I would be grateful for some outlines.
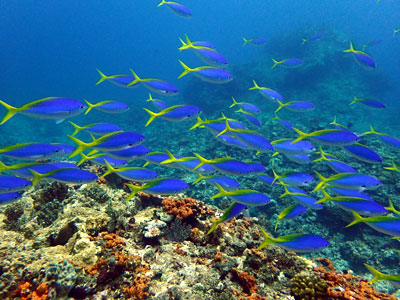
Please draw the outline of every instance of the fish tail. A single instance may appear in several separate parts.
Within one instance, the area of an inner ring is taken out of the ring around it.
[[[291,195],[290,191],[288,190],[286,185],[284,185],[284,189],[285,191],[281,196],[280,194],[279,198],[282,198],[288,195]]]
[[[391,212],[396,213],[396,209],[395,209],[392,201],[389,197],[389,206],[387,207],[385,207],[385,209]]]
[[[215,136],[218,137],[223,134],[229,131],[232,131],[232,129],[229,124],[229,122],[226,118],[225,121],[226,124],[225,129],[224,129]]]
[[[233,104],[228,107],[231,108],[235,106],[236,105],[238,105],[238,102],[234,99],[236,98],[232,97],[233,103]]]
[[[217,227],[221,222],[219,218],[218,220],[212,220],[210,221],[214,223],[213,224],[209,231],[208,230],[207,235],[211,234]]]
[[[145,101],[148,102],[156,100],[154,98],[153,100],[151,93],[149,93],[149,98]]]
[[[128,87],[133,85],[142,81],[141,77],[140,79],[139,76],[133,71],[134,70],[130,68],[130,70],[134,78],[134,80],[132,81],[127,85]]]
[[[305,133],[294,127],[293,126],[293,130],[297,132],[296,133],[300,134],[298,135],[300,136],[290,143],[292,144],[296,143],[308,137],[309,135],[306,133]]]
[[[87,115],[95,106],[96,108],[96,104],[93,104],[88,101],[85,99],[82,100],[87,104],[88,107],[85,112],[84,115]]]
[[[324,190],[326,189],[322,189],[322,194],[323,192],[324,197],[320,199],[316,202],[314,203],[318,204],[327,202],[331,200],[333,198]]]
[[[244,46],[250,41],[248,40],[244,37],[242,37],[243,41],[244,41],[242,45],[243,46]]]
[[[282,109],[285,105],[278,99],[275,100],[278,102],[279,106],[274,112],[275,116],[276,114],[276,113]]]
[[[319,190],[320,189],[324,186],[325,186],[328,181],[328,179],[324,178],[321,174],[316,171],[315,172],[321,181],[321,182],[318,183],[316,187],[315,187],[313,191],[314,191],[314,192]]]
[[[29,169],[28,168],[29,172],[35,177],[32,180],[32,186],[36,185],[37,182],[46,177],[47,177],[48,173],[45,174],[41,174],[33,170]]]
[[[104,177],[112,173],[115,173],[117,170],[111,166],[107,160],[105,159],[104,158],[105,165],[106,163],[107,171],[101,176]]]
[[[372,274],[373,276],[373,278],[369,281],[367,282],[370,284],[377,281],[381,280],[385,280],[386,278],[385,274],[382,273],[377,270],[371,266],[367,264],[364,263],[364,264]]]
[[[159,113],[155,113],[145,108],[142,108],[150,115],[149,119],[145,125],[146,128],[154,119],[160,115]]]
[[[301,45],[303,45],[309,40],[304,38],[303,38],[302,41]]]
[[[253,82],[254,86],[249,88],[249,90],[251,90],[260,89],[260,88],[257,84],[255,80],[253,80]]]
[[[192,130],[198,127],[203,125],[204,121],[199,117],[201,116],[197,116],[197,122],[189,129]]]
[[[70,121],[69,122],[75,129],[73,133],[72,132],[71,136],[74,136],[84,128],[80,126],[79,126],[76,124]]]
[[[90,155],[86,155],[82,152],[80,153],[81,159],[78,161],[77,166],[79,166],[85,162],[91,159],[89,156]]]
[[[270,68],[273,69],[279,64],[280,64],[280,62],[275,60],[276,59],[272,59],[274,63],[272,67]]]
[[[161,0],[161,2],[156,6],[159,7],[166,3],[166,1],[165,0]]]
[[[265,231],[261,226],[260,228],[264,237],[264,241],[258,248],[258,249],[262,249],[269,245],[274,243],[275,241],[273,237],[272,237],[266,232]]]
[[[349,104],[351,105],[361,100],[355,96],[353,96],[353,101]]]
[[[145,167],[151,163],[148,161],[144,163],[142,167]]]
[[[200,173],[196,174],[198,175],[198,178],[192,183],[193,185],[201,181],[202,180],[208,178]]]
[[[280,221],[279,217],[275,225],[274,232],[276,232],[278,225]]]
[[[9,170],[9,167],[2,162],[0,160],[0,173],[5,171]]]
[[[12,106],[0,100],[0,104],[4,106],[5,107],[7,111],[0,123],[1,126],[3,124],[11,118],[17,113],[21,110],[20,109]]]
[[[218,188],[219,192],[211,197],[211,199],[214,199],[225,196],[226,194],[227,196],[227,191],[225,191],[217,182],[216,185]]]
[[[192,43],[187,34],[185,34],[186,42],[186,44],[191,45],[192,45]]]
[[[361,222],[364,222],[365,220],[365,218],[361,217],[359,214],[354,211],[352,211],[352,212],[354,219],[351,223],[344,227],[346,227],[346,228],[357,224]]]
[[[375,130],[371,124],[370,127],[370,131],[365,132],[361,134],[361,136],[369,134],[378,134]]]
[[[88,148],[92,147],[91,146],[91,144],[83,142],[80,140],[70,135],[66,135],[75,142],[78,146],[70,155],[69,158],[71,158],[81,153]]]
[[[205,164],[209,163],[209,160],[206,159],[199,155],[200,154],[195,153],[194,154],[200,161],[200,163],[191,171],[194,171],[199,168]]]
[[[395,171],[396,171],[400,172],[400,170],[396,164],[395,165],[394,161],[392,161],[392,167],[384,167],[384,169]]]
[[[179,61],[181,65],[184,69],[184,70],[178,77],[178,79],[181,78],[189,73],[193,71],[194,70],[190,68],[186,65],[180,60]]]
[[[272,170],[274,177],[274,178],[271,184],[272,186],[275,182],[276,181],[280,179],[282,177],[278,175],[274,170],[273,168]]]
[[[143,190],[143,186],[136,186],[132,184],[126,184],[131,190],[132,191],[131,193],[126,200],[126,202],[129,202],[136,194],[137,193],[142,190]]]
[[[178,162],[178,159],[167,149],[165,149],[167,154],[168,154],[169,158],[170,159],[165,160],[160,162],[160,165],[168,164],[171,163]]]
[[[96,85],[97,85],[110,78],[111,77],[107,76],[103,73],[97,68],[96,69],[101,77],[100,78],[96,83]]]
[[[353,47],[352,41],[350,41],[350,48],[343,51],[346,52],[354,52],[355,51]]]

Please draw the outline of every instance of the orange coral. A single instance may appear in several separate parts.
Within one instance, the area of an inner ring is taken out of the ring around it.
[[[214,260],[215,262],[219,262],[223,263],[223,264],[227,262],[227,259],[223,258],[222,253],[223,252],[217,252],[215,256],[214,255]]]
[[[17,288],[16,292],[16,296],[24,300],[48,300],[49,298],[48,291],[49,293],[49,288],[47,284],[46,283],[42,283],[35,289],[33,288],[31,283],[29,282],[25,282],[21,284]]]
[[[162,205],[164,210],[170,214],[175,216],[182,220],[191,217],[191,216],[196,217],[200,215],[213,215],[216,213],[209,209],[202,201],[198,201],[192,198],[188,197],[182,199],[166,197],[162,201]]]
[[[150,297],[150,295],[147,291],[150,284],[150,278],[146,276],[135,276],[133,285],[124,289],[124,292],[130,297],[137,300],[142,300],[146,299]]]
[[[247,294],[250,294],[257,293],[258,288],[256,282],[255,277],[245,271],[241,272],[239,270],[235,269],[233,269],[233,273],[239,282],[242,287],[244,288],[244,292]]]
[[[112,251],[115,251],[116,249],[126,245],[125,243],[117,234],[113,233],[107,233],[103,235],[103,239],[106,241],[105,248],[110,249],[112,249]]]

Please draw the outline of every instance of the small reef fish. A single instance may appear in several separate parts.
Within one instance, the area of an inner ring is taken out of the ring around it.
[[[257,249],[262,249],[271,244],[274,244],[284,249],[295,252],[306,253],[322,249],[330,245],[328,241],[320,236],[311,234],[304,234],[300,233],[296,234],[291,234],[274,238],[267,233],[265,231],[263,228],[260,228],[263,234],[265,240]]]
[[[292,143],[294,139],[286,138],[285,139],[281,139],[273,141],[271,143],[275,151],[282,153],[291,155],[300,154],[308,154],[312,152],[316,149],[314,145],[313,145],[307,141],[300,141],[296,143]]]
[[[158,178],[147,183],[141,186],[136,186],[132,184],[126,184],[132,191],[132,192],[125,202],[127,202],[133,198],[136,193],[140,191],[144,191],[149,194],[156,195],[171,195],[181,193],[190,187],[185,181],[179,179],[167,178]]]
[[[10,105],[0,100],[0,104],[4,106],[8,110],[0,122],[0,126],[17,114],[22,114],[33,118],[42,119],[48,119],[55,120],[60,124],[64,119],[73,117],[78,115],[82,113],[86,110],[87,106],[85,104],[78,100],[70,98],[58,97],[49,97],[41,99],[26,104],[18,108]]]
[[[300,136],[292,142],[293,144],[302,140],[306,138],[309,138],[314,141],[323,145],[340,146],[348,145],[356,143],[359,139],[359,136],[352,132],[348,130],[338,129],[327,129],[315,131],[311,133],[305,133],[294,127],[293,128]]]
[[[313,41],[321,39],[323,36],[323,34],[316,34],[314,35],[307,39],[308,38],[303,38],[302,40],[302,44],[300,45],[303,45],[308,42],[311,41]]]
[[[74,152],[70,154],[69,159],[77,155],[85,150],[89,148],[93,148],[97,150],[108,151],[122,150],[125,149],[130,148],[142,143],[146,138],[139,133],[133,132],[118,131],[107,134],[92,141],[93,142],[86,143],[76,138],[69,135],[67,136],[74,141],[78,146]]]
[[[374,128],[370,125],[370,131],[364,133],[361,135],[373,134],[377,135],[381,140],[384,143],[388,146],[395,150],[399,151],[400,149],[400,140],[389,135],[384,133],[378,132],[376,132]]]
[[[317,200],[310,196],[300,188],[286,185],[284,185],[285,192],[279,197],[282,198],[286,196],[289,196],[294,200],[298,202],[302,205],[314,210],[318,210],[323,209],[323,205],[317,203]]]
[[[190,73],[191,73],[200,79],[207,82],[219,84],[222,84],[230,82],[233,78],[231,74],[227,71],[225,69],[217,68],[210,66],[205,66],[197,67],[192,69],[187,66],[180,60],[179,61],[180,63],[184,69],[184,70],[178,77],[178,79]]]
[[[198,178],[191,184],[195,184],[203,180],[204,180],[211,185],[212,185],[216,187],[218,183],[223,189],[227,190],[231,190],[236,189],[240,187],[240,183],[234,179],[229,177],[217,175],[211,175],[205,176],[199,173],[198,174]]]
[[[236,138],[228,134],[221,134],[223,135],[215,136],[215,138],[219,141],[229,146],[232,146],[237,147],[243,149],[249,149],[249,146],[246,145]]]
[[[244,46],[248,44],[248,43],[258,46],[264,45],[267,41],[266,39],[262,38],[255,38],[247,39],[244,37],[242,37],[243,41],[242,47],[243,46]]]
[[[187,34],[185,34],[186,42],[184,42],[181,38],[180,41],[181,41],[183,45],[179,48],[178,47],[179,51],[181,51],[186,49],[190,49],[194,47],[202,47],[216,50],[216,49],[215,45],[210,42],[206,41],[193,41],[195,42],[190,41],[190,40]]]
[[[217,182],[216,186],[218,187],[219,191],[219,192],[211,197],[211,199],[214,199],[226,196],[227,197],[231,199],[232,201],[243,204],[249,206],[263,206],[267,204],[270,200],[270,198],[264,194],[254,190],[248,189],[241,189],[229,191],[224,190]]]
[[[295,58],[292,58],[288,59],[284,59],[280,61],[278,61],[274,59],[272,59],[274,64],[272,64],[274,65],[270,68],[273,69],[277,66],[283,67],[286,68],[297,68],[301,66],[304,62],[304,60],[299,59]]]
[[[180,40],[182,44],[182,46],[178,49],[181,51],[186,49],[190,49],[193,50],[196,55],[205,63],[215,67],[226,67],[228,64],[228,62],[224,56],[218,52],[217,52],[215,48],[210,48],[193,44],[188,37],[185,33],[186,41],[185,43],[181,38]]]
[[[278,183],[274,182],[274,178],[269,176],[270,175],[264,174],[256,174],[256,177],[261,180],[264,184],[273,185],[277,186],[277,184]]]
[[[294,128],[293,124],[289,121],[281,119],[279,117],[276,113],[273,119],[272,117],[272,120],[278,120],[279,124],[288,131],[292,132],[293,131],[295,130],[292,128]]]
[[[29,143],[23,143],[4,147],[0,149],[0,156],[5,156],[22,160],[32,160],[45,159],[60,155],[64,155],[63,149],[56,144]]]
[[[361,215],[371,216],[384,215],[388,213],[385,207],[376,202],[372,200],[367,200],[363,198],[354,197],[348,196],[331,196],[324,190],[322,190],[324,197],[317,201],[316,203],[324,203],[330,201],[334,201],[336,205],[345,210],[350,211],[354,211]]]
[[[93,108],[99,111],[101,111],[107,113],[112,113],[114,114],[123,113],[129,110],[129,106],[124,103],[111,100],[107,100],[103,101],[93,104],[86,100],[84,100],[88,107],[85,112],[86,116]]]
[[[59,168],[42,174],[29,169],[34,177],[32,181],[32,186],[42,179],[45,179],[57,181],[69,184],[83,184],[92,182],[97,180],[98,178],[96,175],[88,171],[77,168]]]
[[[150,153],[150,151],[146,146],[142,145],[136,145],[138,146],[131,147],[126,149],[113,151],[108,151],[107,153],[112,157],[116,159],[127,160],[125,161],[130,161],[141,158]]]
[[[141,79],[131,68],[130,70],[133,76],[134,80],[128,84],[128,87],[134,85],[141,83],[148,89],[153,92],[163,95],[168,96],[175,96],[179,94],[179,91],[177,87],[170,83],[160,79],[150,78]]]
[[[258,107],[251,103],[245,102],[237,102],[235,98],[233,97],[232,96],[233,104],[232,104],[228,107],[231,108],[237,105],[243,110],[247,112],[254,113],[252,114],[257,114],[261,113],[261,111]]]
[[[371,70],[376,68],[376,64],[374,61],[366,52],[358,50],[355,50],[351,41],[350,42],[350,48],[343,51],[347,53],[352,53],[355,60],[359,65],[366,69]]]
[[[0,205],[2,205],[12,203],[21,198],[22,196],[21,194],[16,192],[11,192],[13,193],[0,193]]]
[[[98,165],[105,166],[106,166],[106,161],[112,166],[118,168],[127,167],[128,163],[128,161],[114,158],[110,156],[106,155],[104,155],[104,156],[92,158],[91,161]],[[84,153],[80,153],[81,155]]]
[[[314,178],[310,175],[306,173],[302,172],[289,172],[279,175],[273,170],[272,169],[274,176],[274,181],[272,182],[276,182],[278,180],[283,182],[284,184],[297,187],[308,186],[314,181]]]
[[[247,205],[246,205],[239,203],[235,202],[228,207],[228,208],[220,218],[216,220],[210,220],[213,224],[209,231],[208,230],[207,235],[211,234],[217,227],[220,223],[229,221],[230,220],[237,216],[245,210],[247,209]]]
[[[305,154],[284,154],[285,157],[290,160],[297,163],[302,164],[307,164],[311,162],[311,160],[309,156]]]
[[[347,225],[346,228],[355,225],[359,223],[365,223],[372,228],[382,233],[390,235],[396,237],[400,237],[400,218],[387,216],[381,216],[361,217],[357,212],[353,211],[352,212],[354,219],[354,221]]]
[[[357,143],[353,143],[355,144],[343,146],[343,149],[354,157],[364,162],[371,163],[382,163],[382,158],[378,153],[364,145]]]
[[[233,128],[241,128],[245,129],[246,127],[238,121],[233,119],[225,118],[218,119],[214,120],[209,120],[205,119],[204,122],[198,115],[196,124],[195,124],[189,129],[192,130],[198,127],[204,128],[204,127],[208,129],[211,133],[216,135],[217,134],[222,131],[225,127],[225,119],[228,119],[229,125]]]
[[[356,190],[352,190],[348,189],[340,188],[329,187],[329,190],[333,192],[336,195],[340,196],[344,196],[360,198],[371,201],[373,201],[373,199],[367,194]]]
[[[158,112],[153,112],[145,108],[144,109],[150,116],[145,126],[146,128],[155,118],[159,117],[166,120],[171,121],[182,121],[190,119],[195,117],[202,113],[201,109],[195,106],[191,105],[175,105],[164,109]]]
[[[104,177],[110,174],[115,173],[120,177],[126,180],[141,182],[146,182],[151,181],[159,177],[159,176],[155,171],[148,169],[140,167],[131,167],[115,168],[106,160],[105,159],[105,163],[107,167],[107,171],[101,176]]]
[[[51,144],[54,145],[55,145],[61,148],[61,151],[55,156],[69,156],[74,150],[75,152],[76,147],[68,144],[54,143]]]
[[[254,86],[249,88],[249,90],[259,90],[259,91],[261,94],[262,95],[269,100],[270,100],[275,103],[276,103],[276,99],[277,100],[283,101],[283,97],[277,92],[271,89],[266,87],[262,87],[258,86],[256,82],[253,79],[253,82]]]
[[[362,174],[354,173],[342,173],[333,175],[328,178],[324,178],[321,174],[315,171],[315,172],[321,181],[317,185],[314,189],[316,191],[327,186],[332,187],[348,189],[355,190],[362,192],[362,191],[371,189],[375,189],[383,185],[381,181],[376,178],[372,176]]]
[[[278,216],[277,222],[276,222],[274,231],[276,232],[279,222],[284,219],[293,219],[304,214],[306,212],[307,208],[301,205],[291,205],[283,210]]]
[[[262,125],[260,121],[251,113],[246,111],[241,108],[240,109],[235,111],[236,113],[240,113],[252,124],[258,127],[261,127]]]
[[[62,168],[78,168],[76,164],[65,162],[54,162],[52,163],[43,164],[41,163],[38,164],[24,167],[23,164],[18,164],[13,166],[14,169],[10,171],[14,174],[13,175],[24,178],[28,180],[30,180],[34,178],[34,177],[31,172],[31,170],[41,174],[49,172],[53,170],[59,169]],[[21,168],[14,168],[19,165],[21,166]]]
[[[252,168],[254,174],[258,174],[263,173],[267,171],[265,167],[265,166],[260,163],[255,162],[251,161],[243,161]]]
[[[155,108],[159,110],[160,111],[165,109],[169,107],[169,105],[165,102],[159,99],[153,99],[151,93],[149,93],[149,98],[145,101],[147,102],[151,102]]]
[[[113,124],[105,123],[95,123],[82,126],[80,126],[70,121],[69,122],[75,129],[71,136],[74,136],[82,130],[87,132],[93,135],[104,135],[113,132],[118,131],[122,131],[122,129],[118,126]]]
[[[26,190],[32,186],[32,183],[26,179],[13,176],[0,176],[0,194],[10,193],[15,192]]]
[[[397,36],[396,35],[400,32],[400,28],[398,29],[393,29],[393,38]]]
[[[192,14],[188,8],[181,4],[176,2],[170,1],[161,0],[161,1],[157,6],[159,7],[163,5],[167,6],[173,13],[181,17],[187,18],[191,18],[192,16]]]
[[[357,170],[350,166],[345,163],[341,162],[331,155],[323,151],[321,147],[319,152],[316,152],[321,155],[321,157],[317,159],[316,159],[312,162],[325,161],[332,170],[337,173],[357,173]]]
[[[137,83],[133,85],[129,85],[129,83],[130,83],[136,79],[132,76],[131,76],[124,74],[120,74],[107,76],[102,73],[98,68],[97,70],[98,72],[101,77],[100,78],[96,83],[97,86],[99,84],[106,80],[117,86],[128,88],[133,88],[139,86],[140,82],[137,82]]]
[[[376,100],[368,99],[364,99],[358,98],[354,96],[354,100],[349,104],[352,105],[358,102],[370,107],[377,108],[386,108],[386,105],[380,101]]]
[[[383,280],[388,281],[392,284],[397,288],[399,289],[400,287],[400,275],[396,275],[384,274],[380,272],[371,266],[367,264],[364,264],[373,275],[373,278],[367,283],[374,283],[374,282]]]
[[[165,163],[166,160],[170,159],[170,157],[168,154],[161,152],[151,152],[147,154],[147,155],[143,157],[146,162],[143,166],[144,167],[151,163],[158,165],[162,165],[161,164],[166,167],[178,168],[180,167],[178,163],[174,162],[169,163]]]
[[[209,164],[205,164],[197,168],[195,167],[199,165],[201,161],[196,157],[188,157],[182,158],[184,157],[180,156],[175,157],[170,151],[166,149],[166,151],[169,157],[170,162],[176,162],[176,166],[179,168],[189,171],[193,172],[194,168],[195,169],[197,173],[205,174],[208,173],[212,173],[215,171],[213,167]],[[162,165],[163,163],[164,162],[159,163]]]
[[[288,110],[296,112],[306,112],[315,109],[315,107],[313,103],[305,101],[292,101],[285,103],[283,103],[279,100],[276,101],[279,103],[279,107],[275,110],[275,114],[283,108],[285,108]]]

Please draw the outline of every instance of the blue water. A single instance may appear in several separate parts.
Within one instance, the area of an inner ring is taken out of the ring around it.
[[[128,103],[131,111],[122,115],[107,115],[97,112],[72,119],[79,124],[107,121],[123,126],[125,130],[136,130],[146,135],[148,145],[155,151],[162,151],[166,146],[182,155],[188,155],[193,151],[203,151],[209,158],[224,156],[225,152],[245,159],[248,152],[227,147],[216,142],[203,132],[188,132],[189,124],[174,124],[158,120],[145,130],[144,126],[147,115],[141,107],[150,107],[145,102],[149,92],[143,87],[124,89],[105,82],[96,86],[98,78],[97,67],[106,74],[128,74],[131,67],[139,76],[158,78],[171,82],[183,92],[177,97],[158,97],[170,103],[188,102],[199,106],[210,115],[216,116],[231,103],[230,96],[242,96],[263,108],[263,122],[269,120],[275,107],[256,93],[246,92],[253,79],[261,80],[261,85],[279,88],[280,92],[295,100],[300,96],[311,95],[314,88],[303,86],[301,69],[271,72],[272,58],[281,59],[306,53],[300,46],[302,38],[320,32],[327,33],[321,41],[310,42],[307,46],[311,47],[321,42],[329,44],[329,38],[333,36],[342,47],[337,49],[337,61],[325,62],[328,67],[336,69],[342,85],[346,83],[346,78],[361,77],[372,93],[366,94],[364,89],[358,97],[377,97],[388,106],[384,111],[368,110],[360,104],[356,108],[347,106],[353,95],[348,95],[348,99],[331,99],[327,102],[313,95],[317,108],[311,118],[299,121],[305,130],[325,126],[337,115],[359,132],[366,131],[371,121],[379,130],[400,138],[400,126],[398,119],[400,108],[400,34],[393,39],[393,29],[400,27],[399,15],[400,1],[383,0],[378,4],[373,0],[356,0],[320,1],[314,0],[292,1],[253,0],[189,1],[181,2],[189,7],[193,14],[191,20],[178,17],[165,7],[157,7],[157,1],[38,1],[0,1],[0,99],[14,106],[19,106],[34,100],[51,96],[69,97],[94,102],[111,99]],[[177,77],[182,71],[178,58],[191,67],[203,65],[192,52],[178,52],[179,37],[183,38],[185,33],[193,40],[211,41],[227,59],[238,76],[226,86],[215,86],[187,76],[178,81]],[[0,146],[29,141],[54,142],[68,141],[65,135],[73,130],[66,122],[56,126],[53,121],[30,119],[23,116],[16,116],[0,127]],[[376,39],[383,39],[381,43],[367,49],[377,64],[376,70],[367,72],[341,51],[347,48],[351,39],[358,47]],[[267,39],[266,47],[242,46],[242,37],[261,37]],[[270,126],[262,131],[268,138],[275,139],[285,136],[270,136],[275,130]],[[385,165],[399,157],[386,152]],[[307,74],[309,81],[318,81],[321,74]],[[259,74],[264,71],[269,82],[262,76],[254,78],[258,62]],[[297,114],[283,113],[287,118],[302,119]],[[196,98],[200,91],[205,91],[205,99]],[[379,74],[379,81],[369,78],[370,74]],[[384,204],[387,195],[377,193]],[[269,214],[278,213],[275,209],[267,208]],[[340,222],[336,227],[343,229],[344,223]],[[253,179],[245,179],[250,187]],[[287,169],[295,165],[284,163]],[[268,166],[268,158],[261,161]],[[361,164],[366,171],[369,166]],[[257,159],[252,153],[250,159]],[[380,150],[385,149],[375,143]],[[208,101],[214,97],[216,102]]]

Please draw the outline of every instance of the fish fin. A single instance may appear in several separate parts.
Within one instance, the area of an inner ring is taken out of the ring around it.
[[[272,171],[273,172],[274,178],[271,184],[272,186],[275,182],[275,181],[280,179],[281,178],[274,170],[273,168]]]
[[[232,97],[233,103],[233,104],[228,107],[231,108],[235,106],[236,105],[238,105],[238,103],[234,97]]]
[[[201,116],[197,116],[197,122],[189,129],[192,130],[198,127],[203,125],[204,121],[199,117]]]
[[[229,131],[233,131],[229,124],[229,122],[226,118],[225,121],[226,124],[225,129],[220,132],[215,136],[218,137],[223,134]]]
[[[249,88],[249,90],[251,90],[260,89],[260,85],[259,87],[254,79],[253,82],[254,86]]]
[[[354,52],[355,51],[353,47],[352,41],[350,41],[350,48],[343,51],[344,52]]]
[[[100,78],[96,83],[96,85],[97,85],[110,78],[111,77],[107,76],[101,72],[97,67],[96,69],[101,77]]]
[[[81,158],[76,165],[79,166],[90,159],[89,155],[87,155],[82,152],[80,153],[79,153],[81,157]]]
[[[141,79],[140,79],[138,75],[133,71],[134,70],[130,68],[130,70],[134,78],[134,80],[128,84],[127,85],[128,87],[133,85],[137,83],[139,83],[143,80]]]
[[[167,149],[165,149],[167,154],[168,154],[169,158],[170,159],[165,160],[160,162],[160,165],[168,164],[171,163],[178,162],[178,159]]]
[[[324,186],[325,186],[328,181],[325,177],[322,176],[319,172],[315,171],[315,172],[321,181],[321,182],[318,183],[316,187],[315,187],[313,191],[314,191],[314,192],[319,190],[320,189]]]
[[[182,46],[177,49],[180,51],[187,49],[188,49],[188,45],[180,38],[179,39],[182,44]]]
[[[276,232],[278,225],[280,221],[279,217],[275,225],[274,232]]]
[[[192,184],[193,185],[199,182],[204,179],[207,179],[208,177],[209,176],[205,176],[200,173],[197,173],[198,177]]]
[[[186,44],[191,45],[192,45],[192,43],[187,34],[185,32]]]
[[[346,228],[357,224],[361,222],[364,222],[365,218],[361,217],[357,212],[353,211],[352,212],[354,219],[351,223],[344,227],[346,227]]]
[[[79,126],[76,124],[70,121],[69,122],[75,129],[73,133],[72,132],[71,136],[74,136],[84,128],[80,126]]]
[[[84,115],[87,115],[96,105],[91,103],[85,99],[82,100],[87,104],[88,107],[85,112]]]
[[[72,136],[68,135],[67,136],[75,142],[78,146],[70,155],[69,158],[71,158],[79,154],[88,148],[90,148],[92,144],[83,142],[82,141]]]
[[[353,96],[353,101],[349,104],[352,105],[357,102],[361,100],[355,96]]]
[[[29,169],[28,170],[34,177],[32,181],[32,186],[36,185],[37,182],[43,178],[47,177],[48,175],[48,173],[45,174],[41,174],[33,170]]]
[[[129,202],[136,194],[137,193],[143,189],[143,187],[141,186],[136,186],[132,184],[126,184],[131,190],[132,191],[131,193],[126,200],[126,202]]]
[[[65,119],[58,119],[57,121],[56,119],[56,124],[58,124],[62,123]]]
[[[326,189],[322,189],[322,194],[323,192],[324,197],[315,202],[317,204],[324,203],[329,201],[333,198],[324,190]]]
[[[249,42],[251,41],[246,39],[247,38],[242,37],[243,41],[244,41],[242,45],[243,46],[244,46]]]
[[[7,111],[0,123],[1,126],[3,124],[11,118],[17,113],[21,110],[20,109],[12,106],[0,100],[0,104],[4,106],[5,107]]]
[[[303,45],[309,40],[304,38],[303,38],[302,41],[301,45]]]
[[[271,244],[275,242],[274,238],[272,237],[266,232],[265,231],[261,226],[260,228],[264,237],[264,242],[257,248],[260,250]]]
[[[161,0],[161,2],[156,6],[159,7],[166,3],[166,1],[165,0]]]
[[[149,93],[149,98],[145,101],[147,102],[156,100],[154,98],[153,100],[151,93]]]
[[[9,167],[2,162],[0,160],[0,173],[5,171],[9,170]]]
[[[372,274],[373,276],[373,278],[367,282],[370,284],[377,281],[381,280],[385,280],[385,274],[382,273],[377,270],[371,266],[367,264],[364,263],[364,264]]]
[[[274,64],[272,64],[274,65],[270,68],[273,69],[279,64],[280,64],[280,62],[275,60],[276,59],[272,59]]]
[[[149,119],[145,125],[146,128],[154,119],[160,115],[160,113],[155,113],[145,108],[142,108],[150,115]]]
[[[193,71],[194,70],[190,68],[186,65],[180,60],[179,61],[181,65],[184,69],[184,70],[178,77],[178,79],[181,78],[189,73]]]
[[[147,161],[147,162],[144,163],[142,167],[145,167],[151,163]]]
[[[217,189],[218,187],[219,192],[211,197],[211,199],[214,199],[225,196],[227,195],[227,191],[226,191],[217,183],[216,182]]]
[[[275,116],[277,112],[281,110],[284,106],[287,106],[278,99],[275,100],[278,102],[279,106],[278,107],[274,112]]]
[[[194,171],[199,168],[205,164],[207,164],[209,161],[198,154],[196,153],[193,154],[200,160],[200,162],[195,168],[194,167],[192,171]]]
[[[105,165],[106,163],[107,171],[101,176],[104,177],[112,173],[115,173],[117,170],[111,166],[109,162],[105,159],[104,158]]]
[[[211,234],[217,227],[221,222],[219,218],[218,220],[212,220],[210,221],[214,223],[213,224],[209,231],[208,230],[207,235]]]
[[[292,141],[291,144],[297,143],[298,142],[308,137],[310,135],[306,133],[305,133],[294,127],[293,126],[293,130],[297,132],[296,133],[300,134],[299,135],[299,137]]]

